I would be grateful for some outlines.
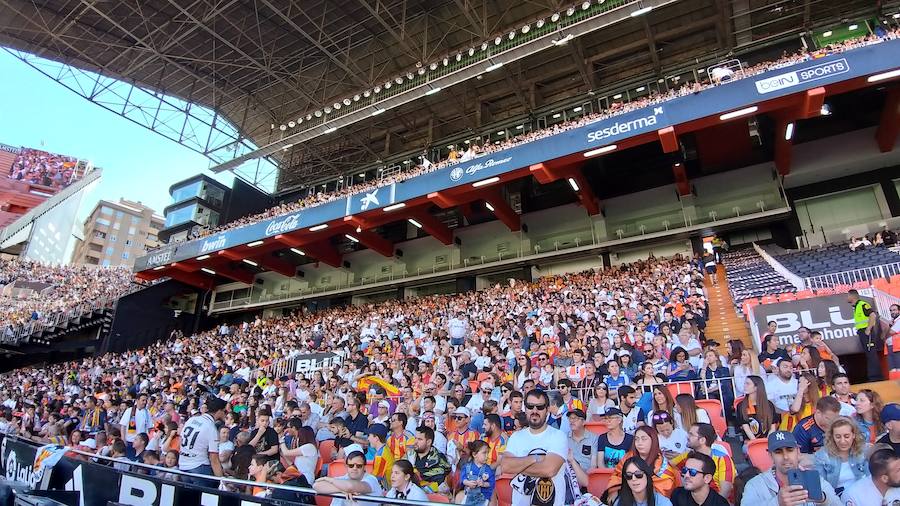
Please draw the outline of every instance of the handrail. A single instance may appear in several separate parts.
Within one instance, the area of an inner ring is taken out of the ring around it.
[[[339,494],[321,493],[311,488],[286,485],[274,483],[264,483],[234,478],[212,476],[186,472],[173,468],[169,468],[124,460],[87,452],[66,446],[62,447],[68,448],[67,453],[74,453],[95,460],[102,460],[112,463],[128,464],[129,466],[156,471],[158,473],[173,474],[198,479],[207,480],[236,485],[285,490],[298,493],[323,496],[342,499],[347,499],[347,494]],[[386,504],[405,505],[413,504],[418,505],[444,506],[439,503],[428,501],[419,501],[405,500],[374,495],[357,495],[358,500],[363,501],[370,497],[377,498],[377,502]],[[7,435],[6,437],[13,438],[30,445],[38,442],[16,435]]]
[[[806,280],[791,272],[767,252],[756,243],[754,241],[753,247],[756,251],[773,269],[777,273],[783,277],[789,282],[798,290],[803,290],[809,286]]]
[[[889,278],[895,275],[900,275],[900,262],[893,262],[895,263],[884,264],[846,271],[837,272],[808,277],[804,279],[805,286],[812,289],[831,287],[838,285],[851,285],[858,282],[865,282],[880,278]]]

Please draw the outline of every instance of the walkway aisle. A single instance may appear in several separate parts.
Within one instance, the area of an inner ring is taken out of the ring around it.
[[[713,286],[711,278],[707,275],[704,280],[704,285],[709,295],[709,317],[705,334],[707,338],[719,342],[721,353],[727,353],[727,341],[737,339],[742,341],[746,349],[754,350],[753,339],[747,322],[737,314],[728,286],[724,266],[719,265],[716,275],[719,285]]]

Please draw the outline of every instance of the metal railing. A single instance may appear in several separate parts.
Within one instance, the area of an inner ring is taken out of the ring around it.
[[[890,316],[890,307],[893,305],[900,305],[900,298],[882,291],[877,288],[872,289],[878,313],[882,318],[890,323],[889,314]]]
[[[803,278],[806,289],[814,289],[834,287],[840,285],[852,285],[858,282],[866,282],[880,278],[889,278],[895,275],[900,275],[900,262],[886,264],[839,272]]]

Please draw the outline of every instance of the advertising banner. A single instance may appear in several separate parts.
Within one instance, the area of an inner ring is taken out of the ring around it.
[[[299,355],[293,359],[295,365],[294,370],[299,373],[306,373],[312,371],[319,370],[341,364],[343,359],[339,354],[327,352]]]
[[[853,309],[847,301],[846,295],[841,294],[816,297],[794,301],[757,305],[752,308],[751,327],[758,344],[762,350],[761,336],[766,333],[767,323],[772,320],[778,324],[776,334],[782,346],[798,343],[797,331],[802,326],[821,333],[828,346],[839,356],[863,352],[854,327],[853,316]],[[861,297],[868,302],[875,308],[874,300],[870,297]]]

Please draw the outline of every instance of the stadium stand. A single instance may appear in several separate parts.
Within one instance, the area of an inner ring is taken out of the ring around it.
[[[834,273],[900,262],[900,256],[895,252],[883,247],[873,247],[861,248],[855,251],[849,250],[849,242],[827,244],[823,246],[804,250],[792,251],[781,254],[773,254],[774,258],[792,273],[805,277]]]
[[[750,246],[746,246],[729,250],[723,257],[723,262],[727,275],[728,283],[734,303],[736,309],[743,314],[747,313],[742,303],[747,299],[752,299],[784,293],[796,292],[796,288],[786,279],[779,274]]]

